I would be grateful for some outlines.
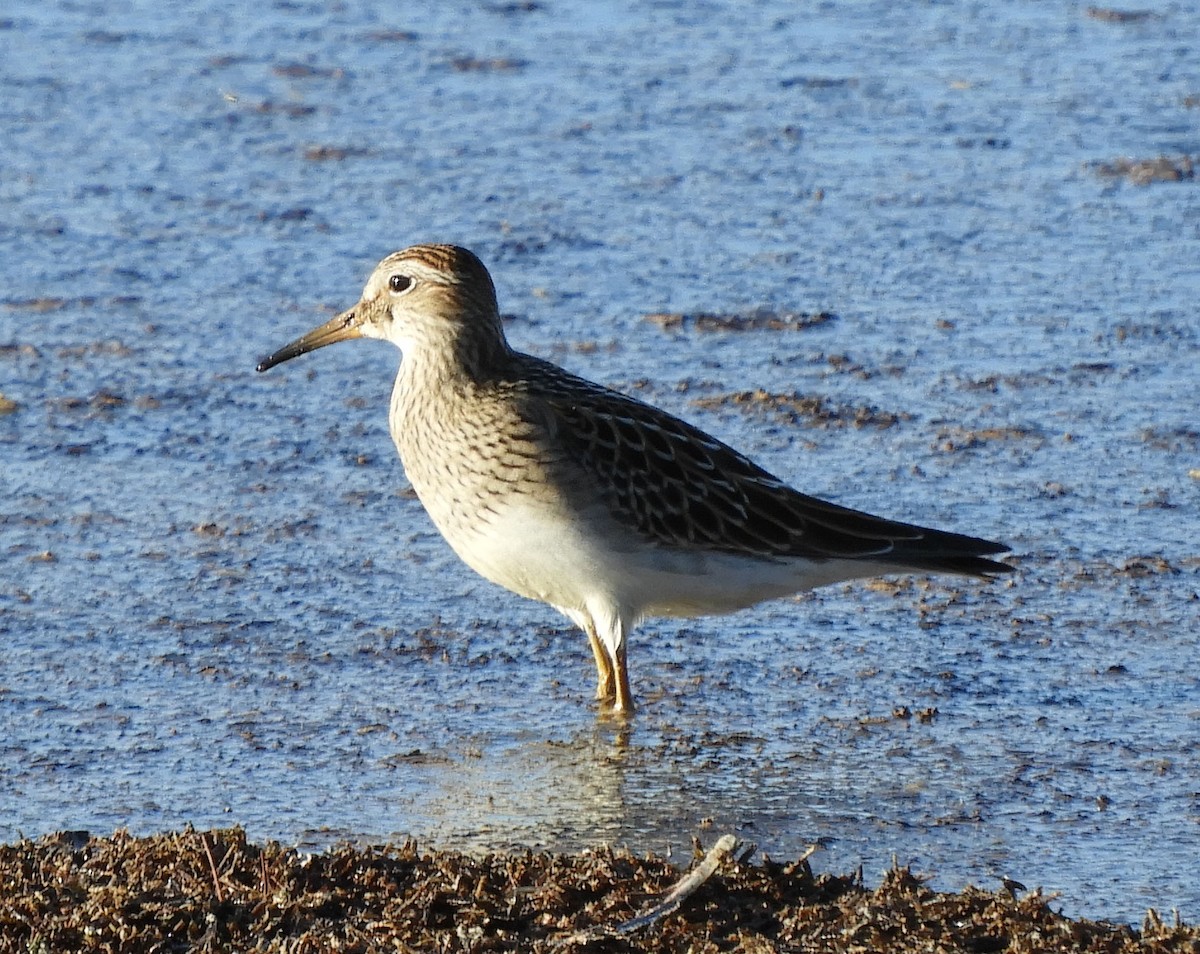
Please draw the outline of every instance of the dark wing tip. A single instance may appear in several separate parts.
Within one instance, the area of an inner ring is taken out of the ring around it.
[[[988,577],[1009,574],[1015,572],[1015,567],[1009,564],[980,557],[960,557],[952,560],[946,568],[953,572]]]
[[[984,577],[992,577],[1015,572],[1015,567],[1010,564],[987,558],[991,555],[1007,553],[1011,549],[1003,544],[958,534],[930,530],[920,539],[901,541],[883,561],[918,570],[952,573]]]

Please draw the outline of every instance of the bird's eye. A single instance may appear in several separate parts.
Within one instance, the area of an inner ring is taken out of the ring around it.
[[[389,287],[391,291],[397,293],[405,291],[412,285],[413,281],[409,276],[401,274],[392,274],[389,279]]]

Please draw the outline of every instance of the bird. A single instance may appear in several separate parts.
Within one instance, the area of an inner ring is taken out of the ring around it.
[[[399,347],[402,357],[390,399],[389,429],[411,486],[445,541],[466,564],[492,583],[557,609],[585,632],[595,661],[600,709],[626,718],[634,710],[627,651],[630,634],[645,618],[720,615],[836,582],[894,574],[943,572],[989,579],[1012,571],[1012,566],[989,558],[1011,548],[984,539],[878,517],[800,492],[718,439],[662,409],[583,378],[508,345],[492,277],[475,253],[454,245],[420,244],[387,255],[370,274],[358,303],[259,361],[259,372],[336,342],[360,337],[385,340]]]

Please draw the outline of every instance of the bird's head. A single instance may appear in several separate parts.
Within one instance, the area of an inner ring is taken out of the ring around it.
[[[295,357],[339,341],[357,337],[380,338],[391,342],[412,358],[424,352],[470,365],[491,357],[494,350],[507,351],[499,316],[495,289],[489,273],[478,257],[465,248],[447,245],[418,245],[393,253],[379,263],[365,285],[360,302],[260,361],[256,369],[260,372]]]

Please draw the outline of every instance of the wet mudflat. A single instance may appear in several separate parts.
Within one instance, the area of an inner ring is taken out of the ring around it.
[[[873,889],[896,858],[943,891],[998,890],[1007,878],[1044,889],[1064,914],[1140,925],[1147,907],[1200,919],[1197,634],[1200,630],[1200,436],[1194,380],[1200,357],[1200,193],[1196,186],[1200,10],[1190,3],[1144,18],[1010,5],[796,9],[790,4],[443,4],[413,20],[386,7],[280,3],[249,16],[237,5],[17,3],[0,14],[0,113],[7,135],[0,198],[0,842],[70,829],[147,835],[243,825],[250,838],[310,849],[404,841],[473,853],[578,852],[609,844],[687,864],[693,835],[730,830],[781,860],[819,843],[815,872],[863,871]],[[355,299],[371,266],[392,249],[427,239],[468,244],[493,268],[513,344],[686,416],[808,492],[874,511],[1003,540],[1015,548],[1013,581],[903,580],[840,586],[723,619],[646,623],[630,651],[641,710],[630,727],[596,718],[586,641],[548,610],[499,592],[457,564],[410,494],[386,432],[387,397],[398,357],[379,343],[346,344],[257,377],[256,359]]]

